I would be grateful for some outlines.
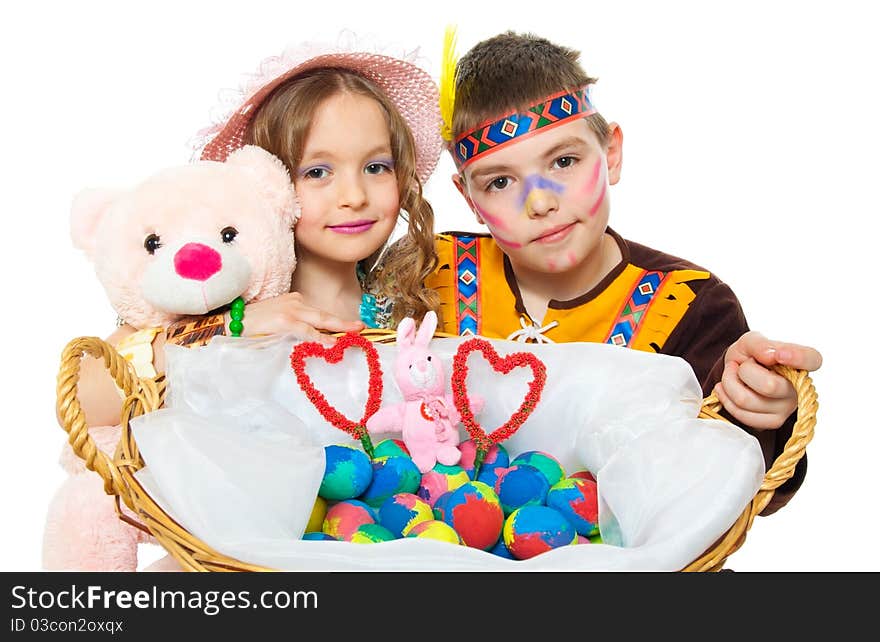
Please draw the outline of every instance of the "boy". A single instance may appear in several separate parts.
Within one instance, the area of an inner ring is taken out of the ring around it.
[[[797,400],[792,384],[768,368],[777,363],[812,371],[821,365],[821,355],[811,348],[771,341],[749,329],[737,299],[729,287],[707,271],[684,260],[626,240],[607,227],[610,211],[608,188],[619,180],[622,160],[622,131],[616,123],[607,123],[589,101],[589,88],[594,82],[578,64],[579,53],[534,36],[507,32],[477,44],[457,62],[453,93],[449,78],[441,79],[441,96],[455,95],[444,111],[451,152],[458,171],[452,181],[489,234],[448,233],[437,236],[438,266],[426,283],[441,295],[442,331],[539,342],[592,341],[679,356],[690,362],[706,395],[714,390],[728,414],[760,439],[769,467],[790,436]],[[778,490],[763,514],[769,514],[785,504],[803,480],[807,461],[803,456],[792,478]]]

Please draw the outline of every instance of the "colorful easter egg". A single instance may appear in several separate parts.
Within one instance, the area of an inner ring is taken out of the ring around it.
[[[516,464],[526,464],[535,467],[543,473],[551,487],[566,476],[564,469],[560,462],[554,456],[542,451],[526,451],[518,455],[512,460],[511,465]]]
[[[458,465],[448,466],[438,463],[432,469],[422,474],[420,485],[416,493],[432,507],[439,496],[446,492],[456,489],[469,480],[468,473]]]
[[[544,506],[528,505],[516,510],[505,520],[503,528],[503,538],[505,544],[515,558],[521,560],[528,559],[544,552],[563,546],[571,545],[576,542],[576,533],[573,527],[563,515],[554,509]]]
[[[542,505],[546,499],[550,485],[541,471],[529,465],[521,464],[515,464],[504,469],[499,475],[495,484],[495,490],[506,517],[517,509],[527,505]]]
[[[547,494],[546,505],[557,510],[564,515],[573,526],[578,534],[588,536],[598,534],[598,503],[597,486],[595,482],[584,479],[565,478],[552,487]]]
[[[330,445],[325,447],[325,470],[321,485],[318,492],[319,496],[332,500],[354,499],[366,490],[370,483],[373,471],[369,457],[362,451],[347,445]]]
[[[341,501],[329,507],[321,530],[339,540],[348,541],[357,528],[363,524],[378,522],[378,516],[374,508],[359,500],[351,499]]]
[[[469,478],[473,480],[474,465],[476,453],[476,446],[473,440],[468,439],[460,443],[459,448],[461,452],[461,458],[458,464],[461,467],[468,473]],[[496,444],[489,449],[481,465],[481,470],[483,467],[508,466],[510,462],[509,454],[502,445]]]
[[[500,503],[494,490],[483,482],[471,481],[456,489],[445,503],[443,520],[457,532],[465,545],[483,550],[487,550],[495,545],[501,533],[504,517]]]
[[[375,457],[394,456],[403,456],[410,457],[410,453],[402,439],[385,439],[375,444],[373,455]]]
[[[494,488],[499,476],[504,472],[508,470],[508,466],[494,465],[483,465],[478,472],[476,480],[484,483]]]
[[[500,537],[497,543],[493,547],[488,550],[488,552],[494,555],[504,558],[514,560],[516,559],[509,550],[504,542],[503,537]]]
[[[317,532],[321,531],[327,510],[327,501],[320,496],[317,496],[305,529],[306,532]]]
[[[444,522],[439,520],[429,520],[418,523],[411,528],[406,535],[407,538],[412,538],[433,539],[459,545],[462,544],[462,540],[456,531],[450,526]]]
[[[591,544],[600,544],[604,543],[602,539],[601,534],[596,534],[598,535],[590,536],[588,538]]]
[[[592,543],[588,537],[581,535],[577,535],[577,538],[575,544],[579,545],[584,544],[588,544]]]
[[[398,493],[416,493],[421,479],[421,474],[417,466],[409,457],[401,456],[386,456],[374,458],[372,465],[372,480],[367,488],[357,499],[377,508],[388,498]]]
[[[349,541],[353,543],[379,543],[396,539],[395,535],[388,529],[377,523],[361,524],[352,534]]]
[[[586,479],[595,482],[596,480],[594,475],[589,471],[584,469],[571,473],[568,478],[579,479]]]
[[[309,531],[302,535],[302,540],[332,541],[339,541],[336,538],[329,534],[321,531]]]
[[[435,520],[445,521],[446,509],[450,498],[451,498],[454,491],[448,491],[438,497],[433,506],[433,512]]]
[[[434,520],[432,508],[428,503],[415,494],[409,493],[398,493],[384,500],[378,511],[379,523],[388,529],[398,538],[406,535],[412,527],[421,522]]]

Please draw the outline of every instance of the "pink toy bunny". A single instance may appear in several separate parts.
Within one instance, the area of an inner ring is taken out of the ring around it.
[[[404,397],[404,402],[380,408],[367,422],[366,427],[369,432],[375,434],[400,431],[414,462],[422,473],[431,470],[437,462],[446,465],[456,465],[461,457],[458,427],[460,415],[455,407],[451,394],[445,393],[446,381],[442,360],[428,349],[428,345],[437,326],[437,315],[429,310],[416,332],[414,318],[405,318],[398,324],[397,341],[398,354],[394,367],[394,377]],[[483,403],[472,400],[475,412]]]

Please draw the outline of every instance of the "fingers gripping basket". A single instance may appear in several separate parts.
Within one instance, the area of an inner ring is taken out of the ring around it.
[[[115,497],[120,518],[152,535],[186,571],[270,571],[274,569],[248,564],[219,553],[195,537],[168,515],[147,493],[134,475],[144,464],[129,425],[131,418],[161,408],[165,393],[164,375],[160,375],[154,379],[139,379],[130,365],[110,344],[96,337],[85,337],[72,340],[63,351],[57,386],[57,409],[74,452],[85,461],[86,467],[98,473],[104,481],[105,492]],[[768,505],[777,489],[790,478],[813,436],[818,405],[816,393],[809,373],[777,365],[776,370],[794,385],[798,400],[798,417],[784,449],[766,473],[758,491],[730,528],[705,552],[681,570],[686,571],[719,571],[729,556],[742,546],[755,517]],[[125,395],[122,411],[120,440],[112,457],[99,450],[89,434],[83,410],[77,398],[77,392],[81,361],[86,354],[103,361],[105,367]],[[699,417],[725,420],[719,413],[722,404],[712,395],[703,400]],[[383,343],[394,343],[395,335],[392,331],[368,330],[363,333],[370,340]],[[139,517],[140,522],[131,519],[121,511],[121,501]],[[438,337],[451,335],[436,333]]]

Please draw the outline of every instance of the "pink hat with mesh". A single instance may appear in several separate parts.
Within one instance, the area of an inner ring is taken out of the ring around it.
[[[199,132],[194,145],[201,160],[224,161],[231,152],[243,146],[246,131],[257,109],[272,91],[286,81],[305,72],[321,68],[342,68],[362,76],[377,85],[396,107],[412,132],[416,149],[416,173],[423,184],[436,167],[443,145],[440,134],[441,120],[437,85],[428,73],[415,64],[416,52],[397,57],[339,45],[309,43],[298,47],[286,49],[281,55],[265,59],[256,73],[249,77],[242,87],[226,99],[230,106],[217,124]]]

